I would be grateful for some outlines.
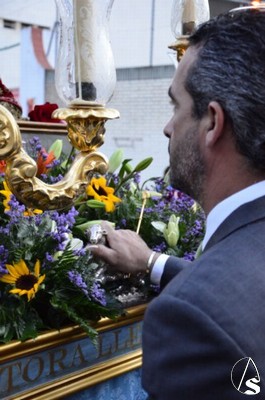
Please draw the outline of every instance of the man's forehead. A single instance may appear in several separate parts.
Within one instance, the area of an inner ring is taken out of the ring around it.
[[[173,79],[172,83],[168,91],[169,97],[174,98],[174,94],[177,89],[180,85],[184,86],[185,80],[189,69],[197,57],[198,51],[198,49],[193,46],[190,46],[192,47],[188,48],[178,65],[175,73]]]

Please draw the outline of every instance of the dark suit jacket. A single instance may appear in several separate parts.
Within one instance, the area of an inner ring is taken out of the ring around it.
[[[255,394],[260,387],[260,393],[251,398],[265,400],[265,222],[265,196],[242,206],[232,213],[220,226],[210,240],[200,258],[183,266],[179,259],[170,257],[166,265],[161,284],[166,285],[158,297],[151,302],[147,309],[144,321],[143,336],[143,386],[152,400],[233,400],[250,398],[236,390],[231,381],[231,372],[236,362],[245,357],[251,357],[259,371],[261,382],[253,389],[246,386],[246,381],[255,377],[256,371],[249,368],[244,372],[247,359],[238,363],[232,374],[234,382],[238,387],[243,376],[240,391],[252,390]]]

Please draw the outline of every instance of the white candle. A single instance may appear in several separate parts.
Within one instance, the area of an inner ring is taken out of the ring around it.
[[[182,22],[184,23],[195,22],[196,20],[196,13],[195,0],[186,0],[184,6],[182,18]]]
[[[96,95],[92,92],[96,90],[92,85],[95,80],[96,69],[95,60],[95,51],[97,30],[96,15],[96,9],[95,11],[96,4],[95,0],[73,0],[74,23],[75,51],[75,73],[78,90],[78,97],[87,100],[94,100]]]

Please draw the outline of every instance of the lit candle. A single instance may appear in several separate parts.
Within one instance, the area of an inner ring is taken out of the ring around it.
[[[93,82],[95,82],[96,67],[95,62],[95,53],[97,25],[95,8],[97,3],[93,0],[74,0],[73,3],[74,18],[75,62],[75,69],[76,85],[77,97],[82,100],[88,101],[92,101],[96,99],[96,89]]]

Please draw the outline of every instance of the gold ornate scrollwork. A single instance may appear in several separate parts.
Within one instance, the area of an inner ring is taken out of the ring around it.
[[[178,38],[177,38],[176,42],[172,44],[169,46],[168,47],[176,52],[177,61],[180,62],[181,59],[185,53],[189,45],[188,38],[189,37],[184,35]]]
[[[68,137],[73,147],[81,151],[89,151],[94,150],[99,147],[104,143],[105,123],[107,119],[114,119],[119,117],[119,112],[114,109],[109,109],[98,105],[94,105],[95,108],[68,108],[56,109],[53,113],[53,117],[59,119],[67,120]]]
[[[4,107],[0,105],[0,160],[5,160],[7,164],[5,179],[10,189],[17,199],[30,208],[38,208],[44,210],[63,209],[71,206],[89,182],[93,173],[97,172],[101,174],[106,173],[108,164],[106,157],[102,154],[94,150],[102,143],[104,131],[104,124],[105,120],[97,120],[96,128],[94,133],[85,135],[84,131],[79,134],[73,139],[74,143],[80,145],[74,146],[81,150],[76,157],[65,177],[59,182],[50,185],[45,183],[36,177],[37,171],[37,166],[34,160],[26,153],[22,147],[22,141],[19,128],[12,114]],[[81,125],[86,126],[94,125],[93,119],[89,122],[81,121]],[[76,124],[72,123],[71,128],[74,133],[74,125]],[[94,139],[102,136],[101,139]]]
[[[81,151],[89,151],[96,148],[100,147],[104,142],[104,138],[105,128],[104,126],[105,120],[90,119],[88,120],[86,119],[78,120],[74,118],[68,118],[68,137],[72,145],[76,148]]]

